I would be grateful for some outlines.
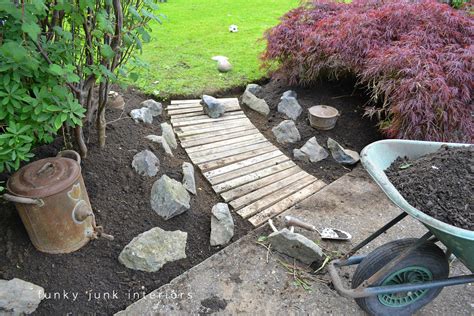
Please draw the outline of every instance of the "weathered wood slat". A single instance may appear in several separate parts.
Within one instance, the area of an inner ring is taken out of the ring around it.
[[[197,119],[197,120],[181,122],[177,122],[173,123],[173,126],[180,127],[188,126],[192,126],[213,122],[219,122],[231,120],[246,118],[245,114],[238,114],[240,115],[228,116],[224,116],[216,119],[210,118]]]
[[[204,173],[204,176],[209,179],[209,178],[224,174],[244,167],[250,166],[257,163],[273,158],[283,154],[280,150],[276,150],[269,153],[256,157],[251,158],[243,161],[225,166],[221,168],[216,169]]]
[[[238,126],[222,130],[216,131],[212,131],[205,133],[195,135],[185,136],[181,136],[178,138],[182,141],[180,142],[187,141],[203,139],[210,137],[221,136],[247,130],[253,130],[258,131],[258,129],[251,125],[245,125],[243,126]]]
[[[213,190],[218,193],[224,192],[253,182],[279,172],[296,166],[294,162],[289,160],[284,162],[253,172],[249,174],[243,175],[233,179],[213,186]]]
[[[179,107],[175,108],[167,109],[167,114],[172,117],[175,115],[184,114],[190,113],[203,112],[203,109],[201,105],[192,105],[194,106],[189,105],[189,106],[183,108],[179,108]],[[233,104],[227,104],[229,105],[225,105],[226,112],[241,110],[241,106]]]
[[[226,130],[235,127],[241,127],[243,126],[254,127],[252,123],[247,119],[239,119],[234,121],[226,121],[226,124],[218,124],[219,122],[204,124],[199,126],[175,127],[174,130],[177,135],[181,138],[183,136],[191,136],[218,131]]]
[[[230,139],[239,138],[244,136],[260,134],[260,132],[256,129],[248,129],[250,130],[245,130],[230,134],[220,135],[192,140],[187,141],[181,140],[181,145],[185,148],[196,146],[213,143]]]
[[[301,189],[317,180],[316,178],[308,174],[308,175],[296,182],[290,186],[284,187],[246,206],[238,211],[237,213],[244,218],[247,218],[276,203]]]
[[[208,115],[204,114],[202,115],[195,116],[191,117],[177,118],[172,117],[170,120],[172,123],[176,123],[192,121],[204,119],[211,119]],[[242,111],[235,111],[233,112],[228,112],[224,113],[221,117],[228,117],[236,115],[241,115],[245,113]]]
[[[260,188],[254,191],[236,199],[230,202],[230,205],[235,209],[233,210],[238,210],[252,203],[281,189],[285,187],[292,186],[293,183],[305,178],[308,174],[304,171],[300,170],[297,173],[289,176],[284,179],[281,179],[266,186]]]
[[[286,210],[307,198],[314,194],[324,187],[326,183],[320,180],[314,182],[295,193],[280,201],[250,218],[249,221],[255,226],[259,226],[264,223],[269,219],[280,214]]]
[[[173,105],[180,105],[192,103],[198,103],[202,100],[200,99],[193,99],[189,100],[173,100],[170,102],[172,106]],[[219,98],[219,101],[226,103],[227,102],[233,102],[237,101],[238,103],[238,99],[234,98]]]
[[[204,172],[218,168],[247,159],[265,154],[269,152],[274,151],[277,149],[274,145],[270,144],[268,146],[250,151],[227,157],[215,160],[201,164],[198,164],[198,167]]]
[[[172,114],[168,113],[169,115],[172,119],[190,117],[202,115],[205,115],[204,111],[201,109],[202,110],[187,113],[177,114],[173,114],[173,111],[171,111],[171,113]],[[237,108],[228,108],[225,113],[231,113],[239,111],[241,111],[241,110],[240,106],[239,108],[235,107]]]
[[[282,154],[274,158],[267,160],[245,167],[219,175],[212,177],[207,177],[208,181],[213,185],[219,184],[241,176],[247,175],[265,168],[277,165],[284,162],[289,160],[289,158],[283,154]]]
[[[196,146],[186,148],[186,152],[189,153],[197,152],[203,150],[214,148],[220,146],[231,145],[229,144],[240,143],[245,141],[249,141],[253,140],[256,143],[263,140],[267,140],[266,139],[262,134],[254,134],[250,135],[244,136],[238,138],[230,139],[212,143],[213,144],[207,144]]]
[[[214,148],[204,152],[211,151],[211,153],[203,155],[202,152],[197,152],[196,155],[199,154],[199,156],[191,156],[194,154],[189,154],[190,157],[195,164],[200,164],[223,158],[228,157],[239,154],[254,150],[272,146],[276,149],[271,143],[263,139],[262,142],[236,148],[231,146],[229,150],[223,150],[220,148]],[[212,152],[213,151],[218,151],[216,152]]]
[[[221,193],[222,198],[227,202],[234,200],[239,203],[237,200],[247,195],[254,193],[259,190],[267,186],[277,182],[281,180],[296,174],[302,170],[297,166],[294,166],[289,168],[254,181],[240,186],[225,192]]]

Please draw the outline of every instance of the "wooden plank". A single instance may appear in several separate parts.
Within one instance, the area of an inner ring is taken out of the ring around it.
[[[173,117],[170,119],[171,123],[185,122],[190,121],[204,119],[211,119],[208,115],[204,114],[205,115],[200,115],[191,117],[177,118],[176,119]],[[234,112],[227,112],[223,114],[220,118],[223,117],[227,117],[235,115],[241,115],[245,113],[242,111],[236,111]]]
[[[206,114],[204,112],[204,111],[200,110],[200,111],[193,112],[181,114],[172,114],[169,116],[173,119],[178,118],[190,117],[202,115]],[[237,112],[242,110],[239,108],[235,108],[237,109],[226,110],[225,114],[226,113],[232,113]]]
[[[271,194],[276,191],[289,186],[293,186],[293,183],[305,178],[308,174],[303,170],[299,170],[297,173],[286,177],[285,179],[281,179],[266,186],[261,187],[258,189],[253,191],[230,202],[230,205],[235,209],[233,210],[238,210],[262,198]]]
[[[195,135],[185,136],[181,136],[179,140],[184,141],[196,140],[205,138],[209,137],[220,136],[246,130],[258,130],[253,126],[247,125],[243,125],[245,126],[238,126],[218,131],[213,131],[205,133]]]
[[[221,150],[221,148],[214,148],[210,151],[219,150],[219,152],[202,155],[202,151],[195,154],[200,154],[200,156],[192,156],[192,154],[189,155],[194,164],[200,164],[223,158],[232,156],[246,152],[267,147],[272,146],[276,149],[269,141],[262,141],[262,142],[245,146],[243,146],[238,148],[232,147],[228,150]]]
[[[250,166],[257,163],[265,161],[283,154],[280,150],[276,150],[269,153],[256,157],[249,159],[236,163],[225,166],[221,168],[215,169],[214,170],[203,173],[204,176],[209,179],[210,178],[220,175],[249,166]]]
[[[206,133],[210,132],[215,131],[223,130],[239,126],[253,126],[253,125],[248,118],[243,119],[238,119],[231,121],[226,121],[224,125],[220,122],[213,122],[197,126],[177,127],[173,128],[176,134],[180,136],[188,136]]]
[[[296,182],[290,186],[284,187],[268,195],[263,198],[252,203],[237,211],[238,214],[244,218],[247,218],[274,204],[296,192],[308,185],[318,180],[311,175],[307,174],[305,177]]]
[[[245,114],[241,114],[237,115],[231,116],[226,116],[214,119],[215,118],[208,118],[193,120],[192,121],[178,122],[172,123],[173,127],[196,126],[194,125],[196,125],[208,123],[213,122],[221,122],[231,120],[239,119],[243,118],[247,118]]]
[[[294,162],[290,160],[262,169],[252,173],[242,176],[227,181],[213,186],[213,190],[217,193],[224,192],[255,181],[287,169],[296,166]]]
[[[213,185],[215,185],[232,180],[233,179],[254,173],[266,168],[278,165],[283,163],[289,161],[289,158],[283,154],[282,154],[274,158],[268,160],[235,170],[224,174],[212,177],[207,177],[208,181]]]
[[[212,143],[225,140],[251,135],[260,134],[260,132],[256,129],[247,129],[249,130],[245,130],[229,134],[221,135],[214,136],[205,138],[201,138],[194,140],[188,140],[188,141],[180,139],[181,141],[181,145],[186,148]]]
[[[189,103],[178,105],[170,105],[165,108],[168,110],[177,110],[190,108],[194,108],[199,107],[202,109],[202,104],[201,106],[200,102],[197,102],[193,103]]]
[[[203,145],[185,148],[187,153],[191,153],[196,152],[203,150],[214,148],[219,146],[223,146],[252,140],[256,143],[262,140],[266,140],[266,138],[261,134],[253,134],[251,135],[243,136],[238,138],[230,139]]]
[[[281,180],[296,174],[302,170],[297,166],[293,166],[289,168],[251,182],[235,188],[226,192],[221,192],[221,197],[227,202],[233,200],[238,203],[238,199],[240,198],[256,192],[267,186],[277,182]]]
[[[198,103],[202,100],[198,99],[191,99],[189,100],[173,100],[170,102],[172,105],[177,104],[183,104],[194,103],[198,102]]]
[[[175,115],[191,113],[196,112],[202,112],[203,114],[203,109],[201,105],[196,105],[192,106],[188,106],[183,108],[175,108],[167,109],[167,114],[172,117]],[[230,105],[225,105],[225,111],[228,112],[240,110],[242,110],[242,108],[237,104],[228,104]]]
[[[239,154],[215,160],[201,164],[198,164],[198,167],[204,172],[221,167],[247,159],[261,155],[273,151],[277,149],[274,145],[270,144],[268,146]]]
[[[240,148],[241,147],[246,147],[252,145],[256,145],[264,143],[270,144],[271,143],[267,140],[262,138],[262,139],[256,142],[254,139],[249,140],[237,143],[227,145],[223,146],[215,147],[205,150],[192,153],[187,153],[191,160],[198,159],[196,158],[208,156],[215,154],[218,154],[224,152],[229,151]]]
[[[264,223],[269,219],[275,216],[280,214],[286,210],[317,192],[325,186],[326,186],[326,183],[320,180],[314,182],[295,193],[280,201],[250,218],[249,220],[254,226],[258,226]]]
[[[188,100],[173,100],[170,102],[172,106],[173,105],[180,105],[192,103],[198,103],[202,100],[200,99],[192,99]],[[219,101],[227,103],[228,102],[238,102],[238,99],[236,98],[218,98]]]

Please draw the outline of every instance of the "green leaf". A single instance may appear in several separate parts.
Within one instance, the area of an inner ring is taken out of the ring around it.
[[[56,64],[50,64],[49,67],[49,72],[53,74],[54,75],[60,76],[64,74],[64,71],[61,66],[60,66]]]
[[[112,58],[115,54],[115,53],[110,46],[111,45],[103,44],[101,47],[100,51],[102,56],[108,59]]]
[[[23,23],[21,28],[23,32],[27,33],[32,39],[36,41],[41,31],[40,27],[35,23],[30,22],[26,22],[24,23]]]

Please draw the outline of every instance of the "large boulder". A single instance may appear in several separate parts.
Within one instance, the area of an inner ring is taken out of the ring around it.
[[[282,101],[285,98],[291,97],[296,99],[297,97],[297,95],[295,91],[291,90],[288,90],[286,91],[282,94],[281,99]]]
[[[197,193],[196,189],[195,178],[195,174],[194,167],[191,163],[187,162],[183,162],[182,168],[183,174],[183,186],[191,193],[195,195]]]
[[[15,278],[11,280],[0,280],[0,315],[21,315],[34,313],[44,296],[44,288],[29,282]]]
[[[221,116],[225,113],[225,106],[222,102],[215,98],[211,96],[207,95],[203,95],[201,102],[203,109],[204,113],[208,115],[211,118],[217,118]]]
[[[134,109],[130,111],[130,115],[135,122],[137,123],[141,122],[140,121],[148,124],[152,124],[153,122],[153,118],[152,111],[149,109],[145,107],[144,108],[136,109]]]
[[[278,112],[285,114],[288,117],[293,120],[296,120],[301,114],[303,110],[296,99],[296,98],[289,96],[285,96],[287,97],[282,97],[280,102],[278,105]]]
[[[186,258],[185,252],[187,240],[187,232],[178,231],[166,231],[158,227],[155,227],[135,237],[129,244],[125,246],[119,256],[119,260],[122,264],[131,269],[149,272],[155,272],[159,270],[167,263]]]
[[[260,85],[251,83],[253,84],[249,84],[246,86],[246,90],[247,90],[252,93],[252,94],[256,96],[260,94],[261,93],[263,89]]]
[[[355,151],[347,149],[345,149],[339,144],[334,140],[332,138],[328,138],[327,143],[328,148],[331,152],[332,157],[338,162],[345,165],[353,165],[357,163],[360,159],[360,158],[359,154]]]
[[[284,121],[283,121],[272,129],[272,131],[278,142],[282,144],[293,143],[299,141],[301,138],[300,134],[293,120],[286,120]]]
[[[177,142],[176,137],[172,128],[171,125],[165,122],[161,124],[162,133],[162,137],[165,139],[168,144],[172,149],[176,149],[177,147]]]
[[[211,225],[210,244],[212,246],[226,245],[232,238],[234,234],[234,222],[228,206],[226,203],[219,203],[214,205],[212,209]]]
[[[152,99],[149,99],[144,101],[140,104],[142,107],[148,108],[151,113],[153,117],[158,116],[162,114],[163,107],[161,103],[156,101]]]
[[[251,90],[255,91],[255,86],[250,86],[252,87],[247,87],[243,95],[242,96],[242,103],[244,104],[253,110],[261,114],[266,116],[270,113],[270,109],[268,105],[264,99],[261,99],[255,96],[251,91]]]
[[[295,159],[301,160],[308,161],[315,163],[327,158],[329,154],[322,146],[320,146],[315,137],[311,137],[300,149],[294,149],[293,152]]]
[[[179,182],[170,178],[166,175],[164,175],[153,184],[151,192],[151,207],[155,212],[166,220],[185,212],[190,208],[190,195],[184,186]]]
[[[148,150],[143,150],[135,155],[132,162],[132,166],[136,172],[143,176],[147,176],[152,177],[158,173],[160,165],[160,161],[159,160],[154,153]]]
[[[268,236],[268,241],[271,243],[272,249],[296,259],[308,265],[313,263],[322,261],[324,255],[321,248],[311,240],[300,234],[292,232],[286,228],[279,231],[274,232]]]

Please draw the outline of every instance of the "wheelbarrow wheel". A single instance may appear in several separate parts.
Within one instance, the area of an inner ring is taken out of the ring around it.
[[[426,242],[412,252],[371,286],[385,286],[408,283],[417,283],[446,278],[449,274],[449,264],[445,254],[438,246],[431,242]],[[411,315],[425,305],[432,301],[441,292],[442,288],[437,288],[425,290],[413,291],[404,293],[382,294],[381,295],[355,299],[358,305],[369,314],[374,315]],[[352,288],[354,289],[386,265],[403,251],[415,243],[418,240],[409,238],[393,241],[383,245],[371,252],[358,266],[352,280]]]

